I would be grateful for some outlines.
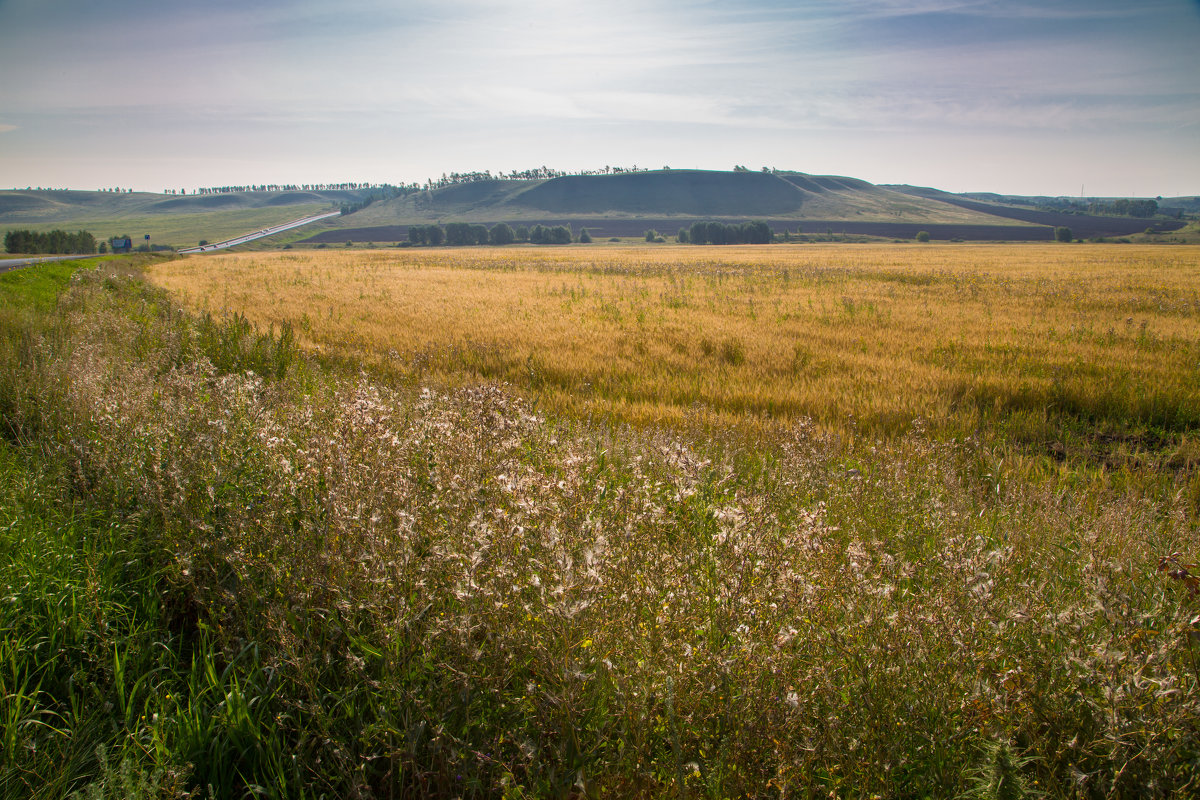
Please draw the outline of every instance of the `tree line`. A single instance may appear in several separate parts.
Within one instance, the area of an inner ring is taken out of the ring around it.
[[[740,224],[725,224],[717,222],[698,222],[678,232],[677,239],[681,243],[722,245],[727,244],[768,244],[773,240],[774,232],[764,221],[748,221]]]
[[[496,180],[544,180],[567,176],[623,174],[645,172],[649,170],[635,165],[631,167],[610,166],[594,169],[571,171],[559,170],[545,166],[492,174],[490,170],[444,173],[438,178],[427,179],[422,183],[415,182],[395,184],[387,183],[359,183],[355,182],[324,184],[268,184],[203,187],[191,190],[183,189],[165,189],[164,193],[170,195],[200,195],[255,192],[304,191],[352,191],[377,190],[389,197],[400,196],[474,182]],[[664,171],[671,168],[663,166]]]
[[[47,233],[39,233],[28,230],[9,230],[5,236],[5,251],[11,254],[86,254],[96,253],[96,240],[90,232],[82,231],[73,234],[62,230],[54,230]]]
[[[1033,205],[1036,209],[1076,214],[1084,214],[1100,216],[1126,216],[1136,218],[1151,218],[1161,213],[1157,199],[1136,199],[1122,198],[1110,201],[1092,199],[1087,202],[1065,198],[1056,198],[1052,199],[1039,199],[1037,203],[1015,200],[1011,202],[1024,205]]]
[[[492,245],[500,246],[516,243],[551,244],[568,244],[576,240],[569,226],[545,226],[538,224],[530,228],[523,226],[513,227],[506,223],[500,223],[490,228],[481,224],[454,222],[443,226],[435,224],[408,226],[408,242],[414,245],[447,246]],[[586,229],[581,229],[578,241],[586,243],[592,241]]]
[[[282,184],[236,185],[216,187],[203,187],[191,190],[190,194],[196,195],[260,192],[300,191],[351,191],[374,190],[391,190],[401,193],[420,191],[420,187],[416,183],[395,185],[387,183],[348,182],[344,183],[314,184]],[[185,188],[178,191],[168,189],[165,194],[189,194]]]
[[[363,209],[379,201],[408,195],[420,191],[416,184],[398,185],[384,184],[355,203],[343,203],[340,207],[340,215],[347,215]]]
[[[496,180],[544,180],[569,176],[584,176],[637,173],[650,171],[635,164],[631,167],[611,166],[607,165],[602,168],[572,171],[559,170],[545,166],[522,170],[514,170],[507,173],[501,171],[494,175],[488,170],[480,171],[443,173],[441,177],[436,179],[427,179],[421,188],[425,190],[433,190],[450,186],[474,182]],[[671,168],[664,166],[664,171]]]
[[[1126,199],[1122,198],[1111,202],[1090,202],[1088,209],[1090,214],[1104,215],[1127,216],[1137,218],[1149,218],[1158,214],[1159,209],[1157,200],[1151,199]]]

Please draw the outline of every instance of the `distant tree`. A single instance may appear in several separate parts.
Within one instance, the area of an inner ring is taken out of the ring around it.
[[[512,244],[517,239],[511,226],[506,223],[500,223],[489,230],[489,239],[491,244],[499,246]]]
[[[773,232],[769,226],[763,221],[744,222],[738,228],[738,237],[739,243],[752,244],[766,244],[770,243],[773,237]]]
[[[677,233],[677,242],[682,243],[689,243],[689,232],[687,228],[681,228]]]
[[[573,239],[573,234],[569,226],[556,226],[550,230],[550,243],[562,245],[571,243]]]
[[[96,240],[90,232],[82,231],[73,234],[58,229],[45,233],[38,233],[28,230],[9,230],[5,236],[5,249],[8,253],[37,254],[90,254],[96,252]]]
[[[475,244],[476,240],[476,236],[471,224],[463,222],[452,222],[445,225],[445,237],[446,243],[450,246],[463,246]]]
[[[917,242],[928,243],[931,239],[931,234],[927,231],[921,231],[917,233],[915,238]]]
[[[5,235],[5,252],[12,254],[23,253],[26,245],[26,236],[32,232],[26,231],[10,230]]]
[[[518,226],[514,232],[517,242],[528,242],[530,239],[530,231],[528,227],[524,226]]]
[[[592,238],[586,228],[582,228],[579,234],[578,241],[584,244],[588,244],[592,243]]]
[[[425,226],[425,240],[427,244],[434,246],[441,246],[446,240],[445,230],[439,225],[434,224]]]
[[[1073,234],[1070,228],[1065,226],[1059,226],[1054,229],[1055,242],[1070,242],[1074,239]]]
[[[694,244],[768,244],[774,239],[774,232],[765,221],[748,221],[740,224],[725,224],[717,222],[696,222],[688,229],[681,229],[677,237],[678,241]]]
[[[649,229],[644,232],[645,241],[649,242],[653,242],[657,239],[659,235],[657,231],[653,229]]]
[[[486,226],[479,224],[470,225],[470,232],[472,236],[474,244],[487,245],[490,239],[490,234]]]

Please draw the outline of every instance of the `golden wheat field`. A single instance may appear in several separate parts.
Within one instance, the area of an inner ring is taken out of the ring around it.
[[[261,327],[291,323],[303,345],[456,384],[483,378],[512,382],[557,408],[650,425],[700,418],[708,424],[808,417],[827,425],[861,424],[886,433],[904,429],[917,417],[962,431],[1001,419],[1020,437],[1060,439],[1064,419],[1102,430],[1132,422],[1160,432],[1193,430],[1200,414],[1200,248],[1106,245],[887,245],[746,247],[496,248],[240,254],[194,257],[155,266],[151,278],[196,309],[239,312]]]

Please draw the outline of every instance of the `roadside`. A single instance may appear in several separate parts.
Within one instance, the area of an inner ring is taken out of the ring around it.
[[[48,256],[32,256],[24,258],[6,259],[0,260],[0,273],[41,263],[84,259],[97,257],[96,254],[82,254],[80,255]]]

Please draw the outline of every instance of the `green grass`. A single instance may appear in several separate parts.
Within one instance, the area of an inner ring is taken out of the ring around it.
[[[62,292],[77,269],[93,263],[89,260],[44,263],[0,273],[0,305],[12,310],[23,307],[44,312],[52,309],[58,296]]]
[[[161,722],[172,705],[171,681],[176,659],[159,629],[158,576],[153,555],[105,515],[63,500],[59,477],[35,454],[0,439],[0,585],[5,597],[0,609],[0,691],[4,698],[0,729],[0,794],[6,797],[61,797],[90,784],[111,782],[117,768],[138,773],[127,785],[171,784],[180,770],[159,747],[164,733]]]

